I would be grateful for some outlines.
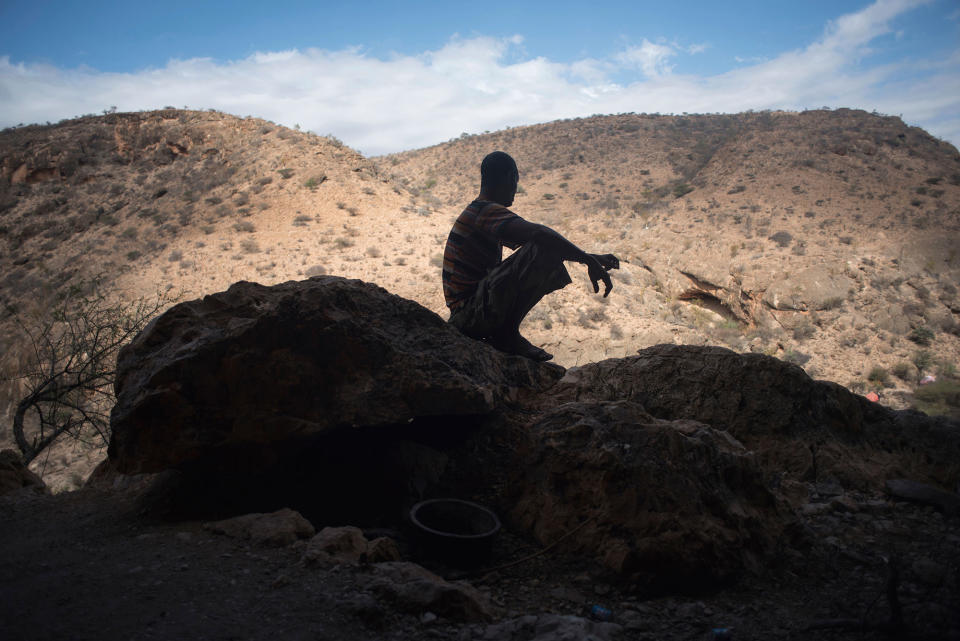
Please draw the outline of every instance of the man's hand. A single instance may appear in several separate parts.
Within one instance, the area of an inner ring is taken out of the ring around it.
[[[614,254],[604,254],[602,255],[593,255],[605,270],[615,269],[619,269],[619,260]]]
[[[619,261],[617,257],[611,254],[599,255],[587,254],[588,276],[593,286],[595,294],[599,292],[599,282],[602,280],[604,284],[604,291],[603,296],[606,298],[612,289],[612,282],[607,272],[611,269],[619,269]]]

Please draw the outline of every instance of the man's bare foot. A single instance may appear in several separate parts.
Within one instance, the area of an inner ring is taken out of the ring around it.
[[[553,358],[553,355],[534,345],[518,333],[511,336],[505,337],[492,337],[487,341],[497,349],[507,353],[522,356],[540,362],[544,362]]]
[[[525,338],[521,335],[518,335],[516,354],[540,362],[544,362],[553,358],[553,355],[539,347],[532,344]]]

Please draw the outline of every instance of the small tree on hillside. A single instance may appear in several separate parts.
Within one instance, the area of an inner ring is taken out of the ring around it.
[[[63,435],[82,441],[106,444],[109,439],[109,413],[115,401],[114,385],[117,351],[142,329],[155,315],[175,300],[164,293],[127,302],[111,299],[104,292],[99,278],[72,287],[44,312],[31,317],[21,314],[15,315],[15,321],[21,331],[23,351],[18,363],[13,364],[14,374],[6,378],[5,382],[19,385],[12,427],[14,439],[26,463],[31,462],[42,451]]]

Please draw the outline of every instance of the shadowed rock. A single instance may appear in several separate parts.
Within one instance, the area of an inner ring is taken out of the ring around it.
[[[932,480],[950,486],[960,478],[960,430],[955,422],[910,411],[895,411],[871,402],[835,383],[811,379],[800,367],[761,354],[740,354],[721,347],[658,345],[639,351],[637,356],[602,361],[569,370],[559,383],[543,395],[545,406],[567,401],[601,401],[630,400],[641,404],[651,415],[664,420],[689,419],[728,431],[755,453],[760,464],[771,472],[808,480],[832,478],[858,486],[880,487],[884,479],[896,475]]]
[[[49,493],[48,489],[40,477],[33,473],[24,463],[19,453],[12,449],[0,450],[0,495],[28,488],[38,493]]]
[[[324,525],[393,526],[416,500],[449,496],[481,499],[500,511],[508,524],[564,551],[595,559],[623,578],[659,589],[704,589],[774,560],[798,530],[786,495],[796,507],[805,502],[800,480],[879,490],[887,478],[906,477],[954,488],[960,471],[960,431],[954,423],[913,412],[893,412],[831,383],[813,380],[800,368],[773,358],[712,347],[657,345],[628,358],[603,361],[568,370],[502,354],[463,336],[432,312],[372,285],[330,276],[269,287],[240,282],[225,292],[173,307],[120,353],[110,457],[124,473],[172,468],[178,484],[168,495],[173,503],[203,495],[226,516],[294,507],[318,529]],[[415,609],[428,606],[412,599],[425,586],[409,576],[386,591]],[[443,587],[429,605],[450,595],[460,604],[463,593]],[[483,608],[466,599],[470,617],[483,618]]]
[[[555,541],[572,531],[564,543],[566,550],[592,555],[620,575],[661,587],[705,587],[726,579],[746,568],[758,568],[765,557],[771,556],[790,519],[785,505],[764,484],[761,472],[747,449],[728,433],[691,420],[665,421],[656,419],[635,402],[628,401],[566,402],[547,412],[531,427],[531,449],[524,453],[524,471],[514,484],[518,494],[512,516],[541,541]]]
[[[224,292],[175,306],[154,321],[119,354],[116,381],[117,403],[110,418],[113,432],[108,453],[122,473],[160,471],[233,446],[274,443],[314,435],[336,428],[403,424],[422,416],[472,416],[492,413],[504,399],[554,383],[563,369],[504,354],[465,337],[429,310],[371,284],[329,276],[268,287],[241,281]]]

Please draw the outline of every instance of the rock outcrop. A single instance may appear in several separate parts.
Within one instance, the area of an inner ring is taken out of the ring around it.
[[[502,354],[484,344],[468,339],[424,307],[370,284],[333,277],[318,277],[269,287],[243,281],[220,293],[177,305],[158,318],[119,354],[116,383],[117,401],[111,419],[113,433],[108,452],[123,474],[157,471],[203,457],[213,451],[243,445],[262,445],[311,436],[339,428],[403,425],[422,416],[472,416],[489,414],[524,390],[536,390],[554,383],[562,369]]]
[[[960,478],[960,433],[953,422],[912,412],[890,410],[831,382],[812,380],[800,367],[761,354],[740,354],[721,347],[658,345],[640,351],[637,356],[598,362],[571,369],[544,397],[550,407],[559,402],[635,401],[657,418],[665,420],[694,420],[728,432],[756,454],[761,466],[793,478],[822,479],[830,477],[860,486],[897,475],[926,479],[949,485]]]
[[[952,488],[960,477],[960,427],[946,420],[884,409],[834,384],[811,380],[801,368],[769,357],[710,347],[656,345],[628,358],[603,361],[568,370],[506,355],[465,337],[427,309],[360,281],[323,277],[269,287],[240,282],[225,292],[176,306],[155,321],[120,354],[110,456],[122,473],[175,469],[186,495],[209,494],[221,509],[236,514],[288,506],[298,510],[316,527],[394,523],[418,499],[441,496],[476,497],[498,509],[509,524],[558,549],[597,559],[622,578],[658,588],[707,587],[771,561],[798,535],[793,509],[805,499],[795,488],[800,480],[879,490],[888,478],[907,478]],[[367,544],[358,531],[341,528],[322,532],[310,546],[315,562],[335,557],[343,540]],[[416,610],[420,579],[403,572],[383,589]],[[467,618],[486,616],[457,590],[443,586],[430,600],[469,603]],[[399,554],[389,546],[373,556],[391,560]]]
[[[787,509],[764,483],[761,471],[745,447],[725,431],[689,420],[665,421],[654,418],[634,401],[565,402],[549,410],[530,428],[531,452],[524,452],[525,470],[512,485],[519,492],[511,516],[542,541],[555,541],[572,531],[565,543],[567,550],[594,555],[617,574],[651,585],[674,587],[717,584],[747,567],[759,567],[763,559],[773,554],[789,520]]]

